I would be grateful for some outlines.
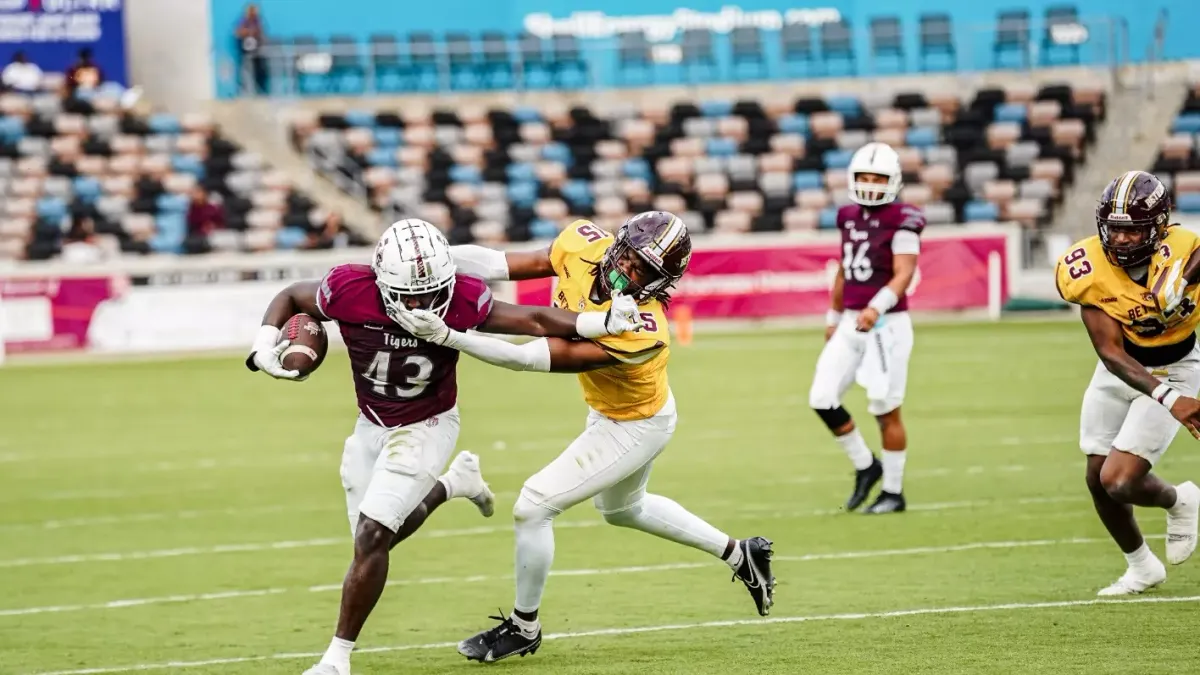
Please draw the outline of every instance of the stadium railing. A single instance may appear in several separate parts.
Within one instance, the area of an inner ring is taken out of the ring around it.
[[[723,32],[705,29],[678,30],[667,39],[655,41],[645,32],[589,34],[578,26],[547,24],[536,34],[451,34],[438,38],[429,33],[381,34],[364,43],[336,36],[323,42],[312,36],[272,36],[261,53],[268,67],[268,95],[280,97],[493,90],[588,90],[671,84],[712,84],[932,72],[969,72],[1075,65],[1116,71],[1129,61],[1128,23],[1121,17],[1102,16],[1021,18],[1003,12],[996,23],[959,26],[935,23],[939,15],[923,16],[920,26],[903,26],[888,17],[875,17],[869,26],[852,26],[835,17],[810,16],[776,27],[742,26]],[[243,84],[242,94],[253,94],[252,63],[246,62],[226,75]]]

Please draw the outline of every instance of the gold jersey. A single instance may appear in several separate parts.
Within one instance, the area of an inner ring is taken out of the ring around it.
[[[1062,299],[1075,304],[1099,308],[1121,324],[1128,350],[1132,347],[1139,352],[1174,346],[1191,339],[1200,321],[1200,312],[1196,311],[1200,296],[1200,284],[1185,289],[1185,299],[1170,316],[1163,316],[1160,300],[1165,278],[1176,261],[1183,261],[1184,267],[1193,252],[1200,248],[1200,237],[1183,227],[1173,226],[1168,228],[1161,244],[1149,262],[1144,286],[1131,278],[1125,269],[1111,264],[1105,255],[1099,236],[1092,236],[1077,243],[1057,262],[1056,284]]]
[[[609,418],[624,421],[650,418],[659,412],[666,403],[669,393],[666,369],[670,340],[665,312],[658,299],[651,299],[640,306],[641,317],[645,325],[640,332],[598,338],[593,341],[617,359],[621,363],[578,374],[585,400],[592,409]],[[611,302],[593,303],[589,297],[596,278],[593,269],[614,242],[613,236],[587,220],[577,220],[562,231],[551,246],[550,259],[557,276],[554,303],[559,308],[576,312],[607,310]]]

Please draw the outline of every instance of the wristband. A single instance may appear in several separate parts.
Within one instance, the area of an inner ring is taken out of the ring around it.
[[[1181,394],[1163,382],[1155,388],[1151,395],[1156,401],[1168,409],[1171,409],[1174,403],[1180,398]]]
[[[875,309],[880,315],[884,314],[892,308],[898,303],[899,299],[895,292],[885,286],[878,291],[868,304],[868,307]]]
[[[606,324],[607,324],[608,312],[582,312],[578,314],[575,325],[576,332],[580,337],[591,339],[602,337],[609,335]]]
[[[263,351],[273,349],[281,340],[281,329],[271,325],[263,325],[259,329],[252,347],[252,352]]]
[[[837,310],[829,309],[826,313],[826,326],[829,327],[837,325],[840,321],[842,316],[842,312]]]

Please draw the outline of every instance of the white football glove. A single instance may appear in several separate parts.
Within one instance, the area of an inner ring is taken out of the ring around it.
[[[1183,260],[1179,259],[1172,266],[1168,272],[1162,288],[1157,299],[1162,314],[1167,317],[1171,316],[1185,298],[1186,281],[1182,275]]]
[[[612,301],[605,318],[605,329],[611,335],[619,335],[626,332],[639,332],[644,326],[636,301],[630,296],[617,292],[612,294]]]
[[[407,332],[416,338],[440,345],[444,345],[450,334],[450,329],[439,315],[428,310],[420,309],[409,310],[403,308],[397,317],[397,323]]]
[[[246,366],[252,371],[261,371],[277,379],[297,381],[303,381],[306,377],[302,377],[298,371],[285,369],[280,362],[281,356],[290,344],[288,340],[281,340],[281,331],[275,326],[265,325],[260,328],[249,356],[246,361]]]

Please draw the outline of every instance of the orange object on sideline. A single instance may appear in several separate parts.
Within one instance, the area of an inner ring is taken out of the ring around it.
[[[676,330],[676,342],[683,347],[692,344],[693,334],[693,316],[691,308],[686,304],[675,309],[672,317]]]

